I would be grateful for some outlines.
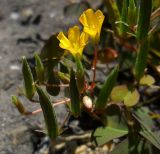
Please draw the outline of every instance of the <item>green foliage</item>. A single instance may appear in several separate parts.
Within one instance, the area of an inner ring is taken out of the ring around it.
[[[126,30],[126,26],[122,23],[126,23],[127,19],[128,11],[127,0],[123,0],[123,6],[122,4],[123,8],[122,6],[121,20],[122,22],[120,26],[120,34],[123,35],[125,34],[127,29]]]
[[[112,27],[117,35],[119,35],[119,29],[116,24],[116,21],[120,21],[120,13],[118,9],[118,7],[115,1],[113,0],[103,0],[105,5],[106,6],[109,13],[109,19],[111,23]]]
[[[117,77],[119,69],[119,68],[117,65],[112,72],[111,71],[109,75],[108,75],[106,80],[104,84],[101,89],[100,93],[99,94],[95,105],[96,109],[104,109],[106,105],[110,94],[116,82]]]
[[[112,105],[106,108],[105,115],[106,126],[100,127],[97,128],[93,133],[92,137],[96,144],[98,145],[102,145],[108,142],[113,140],[113,139],[121,137],[128,134],[128,129],[126,123],[125,123],[122,115],[121,112],[120,108],[116,105]]]
[[[23,57],[22,62],[22,71],[24,80],[25,94],[27,98],[32,99],[33,96],[35,92],[35,88],[33,76],[29,65],[25,57]]]
[[[138,18],[138,23],[137,32],[136,36],[137,34],[137,39],[141,41],[143,41],[145,38],[146,40],[146,38],[148,34],[150,23],[150,19],[152,8],[152,0],[140,0],[140,6]]]
[[[142,42],[141,42],[138,53],[137,54],[135,66],[135,76],[138,81],[144,74],[144,71],[146,67],[147,62],[147,58],[149,49],[149,43],[147,39],[146,39]]]
[[[118,86],[114,87],[111,93],[111,99],[115,102],[119,102],[123,101],[125,96],[126,96],[128,92],[128,87],[127,89],[126,85],[120,85],[122,86]]]
[[[53,106],[52,108],[52,103],[49,97],[40,87],[36,86],[37,92],[39,96],[39,100],[41,107],[42,108],[45,121],[47,129],[48,135],[52,140],[56,138],[59,132],[58,131],[58,125],[56,116]]]
[[[76,71],[77,83],[77,87],[80,93],[84,90],[85,79],[84,78],[84,69],[82,63],[79,58],[76,58]]]
[[[36,64],[35,68],[36,70],[36,74],[39,82],[42,83],[44,82],[44,67],[42,62],[39,56],[37,55],[39,54],[35,54],[35,58]]]
[[[129,91],[124,98],[124,104],[129,107],[131,107],[135,105],[139,102],[140,96],[137,90],[135,88],[133,91]]]
[[[128,13],[128,21],[127,21],[130,26],[134,26],[136,24],[137,16],[137,10],[136,5],[134,0],[129,0]]]
[[[159,122],[153,118],[160,118],[158,105],[155,104],[159,101],[159,88],[158,81],[160,74],[159,63],[160,55],[160,47],[159,42],[160,38],[159,23],[160,11],[157,0],[153,1],[152,7],[152,0],[104,0],[100,8],[105,12],[91,10],[84,11],[91,6],[86,2],[75,3],[67,6],[64,11],[66,16],[74,17],[83,13],[81,24],[83,22],[82,32],[76,31],[77,27],[71,27],[67,35],[61,32],[57,40],[57,34],[51,36],[45,43],[40,53],[34,56],[36,66],[30,67],[25,57],[23,57],[22,66],[25,94],[29,101],[34,103],[39,101],[41,108],[34,111],[27,111],[17,96],[12,96],[12,102],[22,115],[34,115],[42,111],[44,116],[46,126],[48,135],[52,141],[60,134],[63,127],[68,119],[64,118],[64,120],[58,124],[56,115],[53,106],[61,104],[65,104],[69,113],[69,118],[73,116],[79,121],[85,115],[89,120],[83,131],[92,131],[92,141],[98,146],[109,145],[115,141],[114,139],[119,139],[119,142],[115,144],[114,150],[109,152],[112,154],[117,154],[121,153],[126,154],[153,154],[155,149],[160,149],[159,131],[160,127]],[[52,103],[52,96],[58,96],[63,98],[56,100],[54,98],[55,104]],[[99,39],[100,34],[100,43],[95,45],[92,40]],[[106,72],[109,72],[106,77],[105,82],[103,77]],[[36,73],[36,77],[31,74],[34,70]],[[38,94],[39,98],[37,101],[36,94]],[[94,124],[89,122],[94,120]],[[154,110],[155,105],[158,109]],[[105,19],[104,23],[101,19]],[[65,132],[61,135],[66,135]]]
[[[71,72],[70,77],[71,75],[70,80],[70,90],[71,104],[71,111],[74,116],[79,116],[81,111],[80,112],[81,108],[80,110],[81,107],[80,102],[80,98],[78,88],[76,83],[75,74],[73,70],[71,70]]]
[[[16,107],[18,110],[22,115],[26,113],[26,111],[23,105],[19,99],[15,96],[13,94],[12,98],[12,102]]]
[[[151,75],[144,75],[140,80],[140,85],[146,85],[150,86],[154,84],[155,82],[154,76],[153,78]]]
[[[96,144],[98,145],[102,145],[109,142],[110,141],[116,138],[118,138],[123,136],[129,133],[128,132],[127,130],[117,129],[119,128],[114,128],[107,126],[106,126],[104,127],[97,128],[95,132],[94,131],[94,136],[96,139]]]

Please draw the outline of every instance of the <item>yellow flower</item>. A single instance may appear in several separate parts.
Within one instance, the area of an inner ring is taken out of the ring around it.
[[[87,9],[89,10],[84,11],[80,17],[79,20],[84,27],[84,33],[85,31],[88,35],[89,33],[89,35],[95,43],[98,43],[100,36],[101,28],[105,17],[101,11],[99,10],[98,10],[94,13],[95,12],[91,9]]]
[[[83,50],[87,43],[88,39],[88,34],[87,34],[84,32],[80,33],[80,30],[78,26],[75,26],[71,28],[68,31],[68,38],[65,36],[63,32],[60,32],[57,37],[60,42],[59,46],[64,49],[71,53],[75,58],[77,55],[81,57],[82,55]]]

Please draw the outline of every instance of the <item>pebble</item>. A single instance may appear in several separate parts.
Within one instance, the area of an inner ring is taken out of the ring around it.
[[[10,18],[13,20],[18,20],[20,16],[19,13],[15,12],[13,12],[10,14]]]
[[[22,16],[27,17],[29,17],[33,15],[33,10],[29,8],[28,9],[24,9],[22,12]]]
[[[56,12],[51,12],[49,15],[50,18],[54,18],[56,16]]]
[[[11,65],[10,68],[10,70],[20,70],[20,67],[16,65]]]

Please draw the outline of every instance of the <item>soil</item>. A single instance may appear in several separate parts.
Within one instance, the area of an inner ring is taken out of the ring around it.
[[[25,117],[20,115],[16,109],[11,103],[11,94],[17,94],[21,89],[16,87],[22,87],[23,84],[21,70],[21,60],[22,56],[26,56],[29,59],[33,58],[33,52],[39,52],[43,45],[45,40],[48,39],[51,34],[55,33],[61,30],[65,30],[71,25],[77,23],[76,19],[65,17],[63,10],[65,6],[70,4],[70,2],[66,0],[24,0],[26,1],[18,0],[1,0],[0,3],[0,123],[0,154],[29,154],[34,153],[35,147],[34,142],[37,143],[39,139],[35,138],[34,137],[33,129],[38,129],[42,124],[43,118],[41,113],[33,117]],[[37,109],[40,105],[30,104],[24,97],[20,97],[27,109],[33,111],[31,110]],[[60,106],[57,110],[60,119],[63,115],[59,114],[63,112],[64,108]]]
[[[55,1],[47,0],[29,0],[25,1],[19,0],[1,0],[0,3],[0,122],[0,154],[29,154],[33,153],[34,148],[32,139],[33,135],[30,130],[34,127],[38,126],[43,119],[41,114],[37,115],[33,117],[24,117],[19,114],[16,109],[11,103],[11,94],[17,94],[18,90],[17,87],[22,87],[23,83],[22,81],[21,66],[21,60],[22,56],[26,56],[27,58],[31,58],[34,52],[40,50],[43,45],[44,40],[48,39],[50,35],[61,30],[65,28],[63,9],[70,2],[63,0],[53,0]],[[30,104],[23,98],[21,98],[28,109],[33,110],[38,108],[39,106],[34,104]]]

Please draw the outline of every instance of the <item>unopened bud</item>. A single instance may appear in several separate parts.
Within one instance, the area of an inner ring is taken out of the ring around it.
[[[15,96],[12,96],[12,103],[16,106],[18,110],[21,114],[25,114],[26,112],[26,111],[23,105],[19,99]]]
[[[88,109],[92,109],[93,104],[91,98],[87,96],[84,96],[83,98],[83,102],[84,106]]]

